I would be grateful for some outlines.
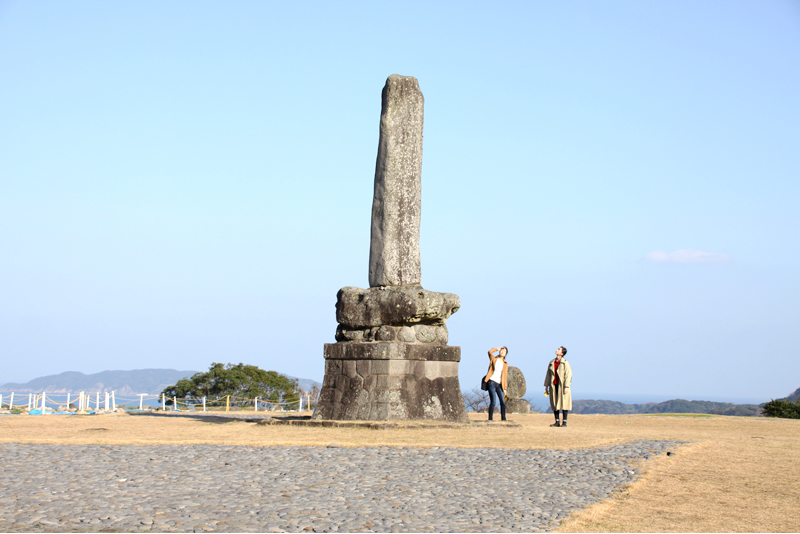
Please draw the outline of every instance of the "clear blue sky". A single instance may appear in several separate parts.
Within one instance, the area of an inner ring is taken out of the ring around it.
[[[472,388],[487,365],[486,349],[507,344],[510,362],[524,371],[531,391],[537,394],[547,363],[559,345],[568,347],[576,396],[629,394],[704,399],[780,397],[800,386],[800,155],[800,4],[791,1],[729,2],[281,2],[0,2],[0,383],[62,372],[155,367],[203,370],[213,361],[251,363],[298,377],[323,378],[322,344],[335,341],[335,295],[340,286],[368,286],[369,225],[382,85],[390,73],[416,76],[426,99],[421,252],[424,288],[460,294],[463,308],[449,320],[450,344],[462,346],[461,387]]]

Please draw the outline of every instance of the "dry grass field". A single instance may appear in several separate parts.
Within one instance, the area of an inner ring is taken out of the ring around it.
[[[569,428],[550,428],[551,415],[511,416],[522,428],[491,427],[430,429],[311,428],[284,426],[264,426],[242,421],[221,422],[177,415],[170,417],[115,415],[97,416],[0,416],[0,442],[79,444],[185,444],[206,443],[258,446],[292,445],[324,446],[334,442],[342,446],[427,446],[521,448],[571,448],[594,447],[636,439],[672,439],[692,442],[676,450],[677,454],[648,461],[642,478],[611,498],[575,514],[562,524],[559,532],[800,532],[800,421],[720,416],[703,417],[571,415]]]

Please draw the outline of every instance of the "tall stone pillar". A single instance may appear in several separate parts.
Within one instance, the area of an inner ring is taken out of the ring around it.
[[[374,183],[369,268],[369,290],[345,286],[337,295],[336,313],[337,319],[336,343],[325,344],[324,355],[326,362],[324,381],[314,419],[352,420],[413,420],[422,419],[466,422],[467,418],[458,378],[460,347],[448,346],[447,319],[460,308],[460,299],[456,294],[430,292],[421,287],[421,268],[419,247],[423,113],[424,100],[416,78],[390,75],[383,90],[378,153]]]
[[[421,284],[421,269],[419,245],[421,206],[421,179],[424,99],[415,78],[392,75],[388,78],[382,93],[382,103],[378,152],[375,175],[372,214],[369,272],[369,287],[416,285]]]

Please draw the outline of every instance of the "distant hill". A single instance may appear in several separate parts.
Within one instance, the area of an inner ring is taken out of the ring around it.
[[[667,413],[689,413],[744,416],[757,416],[761,414],[760,406],[752,404],[737,404],[707,401],[689,401],[682,399],[676,399],[658,403],[634,404],[627,404],[615,401],[601,400],[573,400],[573,412],[581,414],[644,414]]]
[[[196,371],[182,371],[171,369],[141,369],[125,371],[105,371],[89,375],[73,371],[36,378],[26,383],[8,383],[0,387],[0,391],[11,391],[21,393],[35,393],[44,391],[50,393],[106,392],[115,391],[119,395],[131,395],[144,393],[158,394],[166,387],[176,383],[180,379],[193,375]]]
[[[26,383],[8,383],[0,386],[0,391],[20,393],[39,393],[43,391],[47,393],[78,393],[82,391],[93,393],[98,392],[115,391],[117,395],[134,395],[143,393],[158,394],[165,388],[174,384],[179,380],[194,375],[198,371],[166,369],[142,369],[132,370],[105,371],[89,375],[73,371],[36,378]],[[306,391],[310,391],[315,384],[322,385],[312,380],[299,378],[297,383]]]
[[[604,400],[572,400],[573,413],[586,414],[626,414],[641,413],[645,407],[656,403],[640,404],[628,404],[616,401]]]
[[[794,401],[796,401],[800,400],[800,388],[798,388],[798,389],[788,396],[780,400]]]

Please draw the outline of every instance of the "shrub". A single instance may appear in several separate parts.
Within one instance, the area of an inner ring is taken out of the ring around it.
[[[165,388],[161,393],[167,397],[167,404],[171,405],[173,396],[182,400],[190,398],[231,396],[231,405],[236,406],[258,397],[263,401],[270,403],[291,402],[297,402],[299,391],[297,379],[291,379],[274,371],[266,371],[252,365],[212,363],[208,372],[195,374],[191,378],[179,380],[176,384]]]
[[[769,417],[776,417],[783,418],[800,419],[800,399],[794,402],[782,399],[772,400],[762,405],[763,415]]]

